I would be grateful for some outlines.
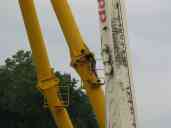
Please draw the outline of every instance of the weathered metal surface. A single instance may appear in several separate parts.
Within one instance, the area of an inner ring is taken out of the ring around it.
[[[134,90],[132,81],[130,61],[129,59],[129,55],[127,43],[128,43],[127,38],[127,24],[126,26],[127,20],[126,22],[125,8],[124,1],[122,0],[98,0],[99,4],[100,27],[101,34],[102,52],[103,61],[105,70],[106,88],[106,128],[136,128],[136,116],[135,109]]]

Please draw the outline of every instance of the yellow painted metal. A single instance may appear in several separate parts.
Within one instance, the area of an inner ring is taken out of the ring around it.
[[[101,86],[100,87],[100,82],[96,74],[95,69],[95,62],[93,54],[91,53],[85,44],[85,42],[82,37],[77,26],[74,18],[68,3],[67,0],[51,0],[51,2],[62,29],[70,50],[71,59],[72,59],[71,65],[75,68],[78,73],[83,81],[86,91],[87,89],[87,94],[89,97],[94,110],[97,116],[100,127],[101,128],[105,128],[105,101],[104,92]]]
[[[36,13],[36,9],[35,9],[33,0],[19,0],[19,2],[24,21],[28,36],[30,44],[33,54],[33,58],[35,62],[37,70],[38,82],[38,87],[43,94],[47,99],[48,105],[51,112],[54,118],[54,120],[56,124],[59,128],[73,128],[71,121],[68,114],[66,110],[63,106],[58,96],[57,95],[57,87],[59,82],[58,80],[51,69],[48,58],[47,53],[44,42],[40,27]]]

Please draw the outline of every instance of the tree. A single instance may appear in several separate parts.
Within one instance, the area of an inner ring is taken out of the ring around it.
[[[37,90],[36,86],[37,82],[35,65],[32,60],[32,56],[30,51],[25,51],[21,50],[11,57],[10,57],[5,60],[5,65],[0,66],[0,114],[1,112],[0,121],[2,128],[31,128],[29,127],[35,128],[39,127],[44,128],[55,128],[53,120],[48,110],[43,107],[44,102],[42,94]],[[76,128],[98,128],[96,117],[90,105],[88,97],[84,93],[81,88],[75,89],[77,81],[71,78],[70,74],[63,74],[59,72],[55,72],[56,76],[60,79],[60,90],[62,94],[65,90],[62,88],[64,85],[68,87],[70,91],[70,95],[69,99],[70,103],[67,109],[74,124]],[[65,99],[64,95],[62,98]]]

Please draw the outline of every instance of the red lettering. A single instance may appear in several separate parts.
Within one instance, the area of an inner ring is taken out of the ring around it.
[[[105,12],[105,10],[100,10],[99,13],[100,18],[101,22],[105,22],[107,18]]]
[[[99,12],[100,20],[101,22],[105,22],[107,18],[105,10],[105,0],[98,0],[99,6]]]
[[[99,8],[105,8],[105,1],[103,0],[99,0]]]

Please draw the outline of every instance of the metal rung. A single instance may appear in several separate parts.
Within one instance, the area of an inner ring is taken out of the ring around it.
[[[61,102],[62,106],[60,107],[68,107],[69,105],[70,91],[70,87],[68,86],[59,86],[60,89],[59,90],[57,93],[58,96]],[[46,108],[48,107],[47,100],[45,96],[44,98],[44,102],[43,107]],[[63,90],[62,92],[60,91]]]
[[[96,69],[97,71],[102,70],[103,72],[104,68],[98,68]]]
[[[96,61],[102,61],[102,58],[96,58]]]

